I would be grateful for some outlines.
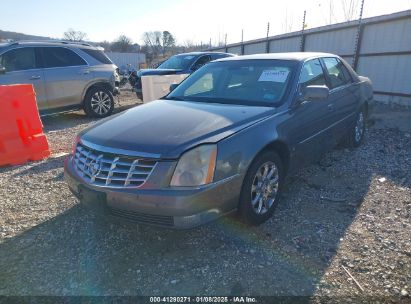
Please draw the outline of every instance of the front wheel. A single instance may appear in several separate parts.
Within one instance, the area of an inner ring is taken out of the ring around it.
[[[260,155],[254,160],[246,174],[243,184],[240,198],[239,211],[242,218],[247,224],[256,226],[261,224],[269,219],[272,215],[278,203],[284,177],[283,165],[281,159],[278,154],[272,151],[267,151]]]
[[[111,91],[103,87],[96,87],[89,90],[86,95],[84,103],[84,110],[87,115],[91,117],[99,118],[103,118],[109,116],[113,112],[114,108],[114,99],[113,95]]]

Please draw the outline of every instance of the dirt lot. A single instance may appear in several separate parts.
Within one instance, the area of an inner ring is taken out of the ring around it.
[[[378,106],[374,112],[364,146],[356,150],[337,149],[327,155],[322,161],[289,178],[280,206],[272,220],[257,228],[246,228],[230,217],[190,231],[174,231],[144,226],[107,223],[84,211],[67,188],[63,179],[63,152],[68,152],[76,133],[94,122],[78,112],[45,119],[44,124],[54,155],[45,161],[32,163],[17,167],[0,168],[0,295],[264,295],[342,296],[344,303],[347,296],[377,297],[382,300],[392,297],[410,301],[411,285],[411,111]],[[131,95],[122,97],[122,109],[136,105],[136,100]],[[343,266],[353,276],[360,286],[348,275]]]

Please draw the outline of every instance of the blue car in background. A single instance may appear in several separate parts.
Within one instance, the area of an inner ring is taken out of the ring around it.
[[[136,77],[135,82],[134,89],[138,98],[142,100],[143,98],[141,76],[158,75],[190,74],[192,73],[204,65],[211,61],[227,57],[231,57],[236,55],[232,54],[219,52],[191,52],[172,56],[168,59],[162,63],[155,69],[143,69],[138,71]]]

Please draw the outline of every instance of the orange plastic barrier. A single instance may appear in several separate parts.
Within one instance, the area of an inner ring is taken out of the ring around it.
[[[34,90],[32,85],[11,85],[9,86],[0,86],[0,166],[7,165],[15,165],[24,163],[30,160],[34,161],[44,159],[50,155],[49,147],[46,136],[43,133],[43,126],[39,116]]]

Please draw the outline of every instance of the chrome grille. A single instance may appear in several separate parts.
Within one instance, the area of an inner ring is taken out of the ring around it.
[[[115,154],[97,151],[79,143],[76,148],[76,152],[74,156],[74,163],[77,173],[85,179],[89,183],[100,186],[115,187],[138,187],[145,183],[146,180],[153,170],[157,162],[153,160],[142,159],[129,156]]]

